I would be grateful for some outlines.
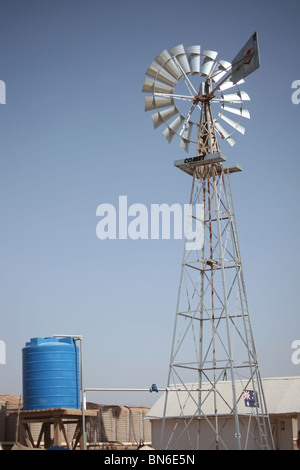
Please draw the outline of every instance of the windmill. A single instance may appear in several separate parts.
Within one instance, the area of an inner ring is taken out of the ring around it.
[[[190,156],[174,162],[175,166],[192,177],[190,199],[191,214],[189,223],[202,232],[202,242],[191,247],[185,243],[179,288],[167,387],[160,413],[162,423],[160,447],[164,449],[176,449],[184,436],[186,446],[195,449],[207,448],[222,449],[230,448],[233,442],[237,449],[255,448],[268,449],[273,447],[272,437],[259,368],[250,317],[237,232],[230,178],[231,174],[241,171],[240,165],[225,166],[226,156],[220,151],[219,140],[226,141],[232,147],[237,142],[232,134],[244,134],[245,128],[241,122],[250,118],[250,112],[244,107],[250,98],[241,88],[244,78],[259,67],[258,35],[254,34],[232,61],[217,60],[218,53],[210,50],[202,51],[199,45],[188,47],[180,45],[160,53],[148,68],[142,90],[145,94],[145,111],[152,111],[151,117],[155,128],[164,126],[163,134],[170,144],[175,137],[179,137],[179,146]],[[202,218],[195,210],[202,206]]]

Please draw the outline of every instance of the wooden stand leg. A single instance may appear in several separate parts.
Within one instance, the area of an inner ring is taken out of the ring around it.
[[[61,431],[60,420],[58,419],[57,418],[54,422],[54,445],[61,446]]]

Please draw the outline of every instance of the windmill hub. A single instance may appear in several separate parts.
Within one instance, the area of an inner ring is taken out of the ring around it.
[[[203,103],[208,102],[212,100],[213,97],[214,99],[214,94],[210,93],[208,94],[200,95],[198,92],[194,97],[192,101],[193,105],[198,105],[199,103]]]

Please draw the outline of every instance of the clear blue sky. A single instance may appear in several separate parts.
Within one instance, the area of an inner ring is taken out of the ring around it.
[[[32,337],[56,334],[81,334],[84,339],[85,385],[91,387],[148,388],[153,382],[164,388],[166,384],[183,244],[182,240],[99,240],[96,236],[96,207],[103,202],[117,205],[119,195],[127,195],[129,204],[187,203],[190,190],[190,178],[173,167],[173,161],[185,156],[176,142],[169,145],[159,129],[154,131],[149,113],[145,113],[142,89],[146,69],[160,52],[182,43],[219,51],[219,58],[230,61],[254,32],[258,32],[262,67],[247,79],[243,88],[250,96],[251,120],[246,122],[246,133],[233,149],[226,145],[221,148],[230,163],[240,162],[244,170],[232,180],[241,249],[253,327],[263,377],[300,375],[300,367],[291,363],[292,341],[300,339],[299,316],[299,126],[300,106],[291,103],[292,81],[300,80],[299,41],[300,3],[293,1],[237,1],[155,0],[148,2],[129,0],[2,0],[0,8],[0,79],[6,82],[6,105],[0,105],[0,249],[1,254],[0,309],[0,338],[7,346],[7,365],[0,365],[0,394],[22,394],[21,349]],[[104,403],[151,404],[156,396],[102,396],[87,398]]]

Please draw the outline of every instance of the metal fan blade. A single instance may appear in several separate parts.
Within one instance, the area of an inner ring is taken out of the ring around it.
[[[165,50],[155,58],[155,61],[159,63],[162,67],[178,81],[182,76],[183,75],[174,62],[171,56],[167,50]]]
[[[236,141],[231,137],[230,137],[226,139],[230,146],[233,147],[236,143]]]
[[[216,83],[227,73],[230,71],[231,67],[231,63],[223,60],[219,60],[218,63],[211,76],[212,80]]]
[[[156,62],[152,62],[152,63],[146,72],[146,75],[161,81],[164,83],[173,87],[177,84],[177,80],[175,79]]]
[[[245,134],[245,127],[234,121],[228,117],[224,115],[221,113],[219,113],[219,117],[222,119],[228,124],[242,134]]]
[[[180,134],[182,138],[186,140],[190,140],[190,138],[192,130],[193,123],[191,122],[187,122],[186,121],[185,126],[183,126],[183,129]]]
[[[142,92],[151,93],[170,93],[173,91],[173,87],[170,86],[146,76],[145,78],[144,85],[142,91]]]
[[[238,95],[240,95],[243,101],[250,101],[250,98],[248,94],[244,91],[240,91],[239,90]]]
[[[174,104],[174,102],[173,98],[168,97],[150,96],[145,96],[145,111],[148,111],[153,110],[158,108],[162,108],[175,105]]]
[[[181,139],[180,142],[179,146],[187,153],[188,153],[189,149],[190,141],[183,139]]]
[[[163,110],[151,115],[151,117],[153,121],[154,127],[155,129],[173,117],[179,113],[179,112],[176,106],[173,106],[173,107],[166,109]]]
[[[224,128],[218,121],[215,121],[214,123],[215,127],[217,130],[219,134],[223,140],[227,140],[228,142],[231,146],[234,146],[236,142]]]
[[[237,93],[226,94],[222,95],[221,101],[223,101],[235,103],[239,103],[243,101],[250,100],[250,98],[246,92],[242,91],[241,91]]]
[[[204,59],[203,59],[200,71],[202,76],[209,76],[209,75],[213,68],[215,64],[215,60],[217,56],[218,53],[214,51],[205,51],[201,54],[204,55]]]
[[[190,67],[192,74],[195,74],[200,73],[200,55],[201,49],[200,45],[194,45],[196,46],[191,46],[186,48],[186,51],[188,55],[189,59]]]
[[[170,144],[177,132],[180,128],[184,121],[184,117],[181,115],[180,115],[163,131],[163,133],[167,139]]]
[[[250,114],[248,110],[243,108],[237,108],[231,107],[225,104],[223,104],[222,107],[224,110],[243,117],[249,119],[250,119]]]
[[[219,88],[222,92],[223,91],[227,89],[231,88],[237,85],[239,85],[245,82],[244,81],[243,79],[236,83],[236,84],[229,80],[225,81],[222,85],[221,84]]]
[[[200,85],[199,90],[199,94],[202,96],[206,94],[205,91],[205,82],[201,82]]]
[[[192,129],[193,124],[191,123],[187,123],[184,130],[182,134],[182,138],[179,145],[182,149],[183,148],[187,153],[189,149],[190,140]]]
[[[186,74],[192,73],[191,72],[191,71],[186,52],[183,45],[182,44],[177,46],[176,46],[171,49],[170,48],[170,53],[174,56],[175,56],[180,65],[185,73]]]

